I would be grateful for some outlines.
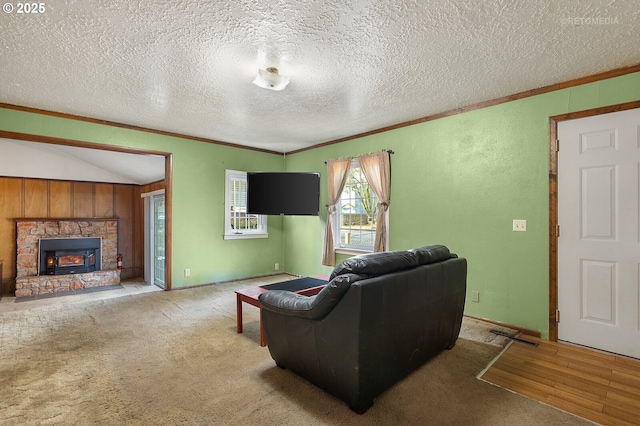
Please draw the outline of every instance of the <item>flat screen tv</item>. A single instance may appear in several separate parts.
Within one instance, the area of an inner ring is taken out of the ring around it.
[[[318,216],[320,199],[320,174],[305,172],[247,172],[247,213],[267,215],[301,215]]]

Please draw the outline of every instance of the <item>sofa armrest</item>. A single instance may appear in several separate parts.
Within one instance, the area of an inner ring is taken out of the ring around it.
[[[293,316],[301,316],[300,314],[311,309],[311,303],[314,296],[308,297],[285,290],[270,290],[259,295],[259,301],[262,309]]]
[[[346,274],[333,278],[317,295],[309,297],[304,296],[285,290],[270,290],[259,295],[259,300],[261,308],[284,315],[310,319],[320,319],[327,315],[340,300],[352,283],[365,278],[364,276],[353,274]]]

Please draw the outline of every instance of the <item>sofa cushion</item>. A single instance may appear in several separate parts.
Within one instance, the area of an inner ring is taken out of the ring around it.
[[[419,265],[417,254],[407,251],[395,251],[391,252],[380,252],[363,254],[345,260],[335,267],[330,277],[330,279],[340,275],[349,273],[358,274],[363,274],[372,277],[413,268]]]
[[[407,251],[415,254],[417,258],[418,265],[423,265],[437,262],[448,259],[452,257],[458,257],[454,254],[452,255],[447,247],[443,245],[431,245],[418,248],[411,249]]]
[[[354,274],[344,274],[333,279],[315,296],[309,297],[283,290],[271,290],[259,295],[259,301],[262,308],[282,314],[310,319],[320,319],[327,315],[340,300],[344,294],[350,287],[352,283],[367,278],[363,276]]]

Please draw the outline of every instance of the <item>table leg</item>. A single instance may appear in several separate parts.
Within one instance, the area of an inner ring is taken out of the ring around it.
[[[260,329],[260,346],[265,347],[266,345],[266,340],[264,334],[262,323],[261,308],[260,309],[260,317],[259,321]]]
[[[242,303],[241,298],[239,294],[236,295],[237,303],[237,333],[241,333],[243,332],[242,311]]]

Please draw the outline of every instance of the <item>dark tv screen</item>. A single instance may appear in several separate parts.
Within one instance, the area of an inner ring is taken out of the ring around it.
[[[267,215],[302,215],[319,216],[320,191],[320,173],[294,172],[247,172],[247,213]]]

